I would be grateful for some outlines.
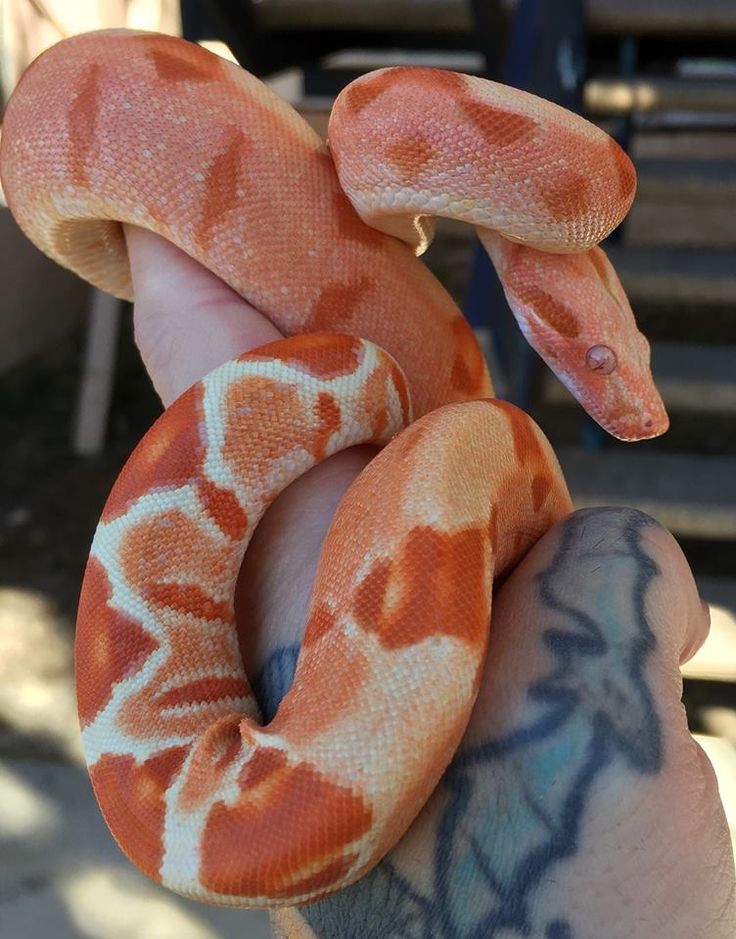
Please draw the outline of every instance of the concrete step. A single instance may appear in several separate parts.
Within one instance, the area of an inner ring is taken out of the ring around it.
[[[705,306],[736,307],[736,252],[726,248],[718,248],[652,245],[631,247],[623,245],[607,245],[606,250],[620,277],[629,297],[634,305],[639,302],[691,306],[702,311]]]
[[[650,514],[679,537],[727,540],[736,538],[736,457],[712,457],[639,450],[624,447],[601,450],[586,450],[576,447],[565,447],[558,450],[558,456],[576,507],[580,508],[607,505],[632,506]]]
[[[661,341],[652,345],[652,365],[654,378],[669,412],[679,412],[723,415],[724,419],[736,416],[736,346],[705,346]],[[572,396],[552,373],[546,371],[543,393],[545,402],[560,405],[577,405]]]

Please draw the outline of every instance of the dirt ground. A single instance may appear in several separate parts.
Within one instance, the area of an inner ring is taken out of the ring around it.
[[[7,443],[3,456],[4,485],[0,498],[0,574],[4,583],[53,596],[63,616],[73,616],[86,555],[102,505],[115,478],[130,451],[161,409],[133,346],[129,317],[123,330],[108,436],[104,452],[97,458],[76,458],[71,451],[71,432],[84,337],[78,333],[68,336],[50,351],[0,377],[1,424]]]
[[[183,900],[149,882],[129,865],[110,836],[96,806],[82,760],[74,700],[73,665],[73,621],[84,565],[96,522],[109,489],[124,460],[160,408],[133,347],[129,322],[123,337],[107,447],[99,458],[83,459],[72,456],[69,443],[82,345],[82,335],[73,335],[46,354],[0,378],[0,423],[6,444],[2,456],[3,485],[0,494],[0,935],[9,939],[34,939],[38,936],[72,939],[260,939],[270,936],[266,914],[210,908]]]

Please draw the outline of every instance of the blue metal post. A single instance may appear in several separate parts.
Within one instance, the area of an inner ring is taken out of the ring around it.
[[[536,93],[576,111],[581,110],[585,41],[583,0],[519,0],[513,18],[505,66],[501,77],[505,83]],[[531,406],[534,380],[540,364],[537,356],[522,338],[506,302],[500,283],[493,267],[482,248],[477,244],[463,311],[473,327],[491,329],[495,348],[503,372],[501,384],[508,398],[526,410]]]

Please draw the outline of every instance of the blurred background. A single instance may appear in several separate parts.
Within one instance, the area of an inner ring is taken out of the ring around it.
[[[736,139],[736,2],[729,0],[349,0],[0,0],[0,97],[4,103],[25,66],[45,47],[72,33],[111,26],[157,29],[201,42],[267,80],[323,133],[332,99],[346,83],[366,71],[389,64],[423,64],[483,75],[536,92],[587,116],[615,136],[638,165],[639,192],[632,214],[606,245],[625,285],[642,330],[653,340],[653,368],[673,422],[666,437],[633,447],[604,438],[518,336],[496,279],[468,227],[443,223],[425,260],[463,306],[486,350],[501,393],[531,412],[557,449],[577,506],[625,503],[651,513],[678,536],[712,611],[712,636],[685,670],[684,698],[690,722],[715,765],[734,838],[736,829]],[[194,905],[158,889],[133,871],[119,853],[97,813],[81,758],[73,694],[72,653],[74,615],[83,567],[99,511],[119,467],[161,408],[133,348],[129,311],[45,259],[23,238],[4,206],[0,208],[0,422],[2,486],[0,490],[0,935],[11,939],[91,937],[157,939],[257,939],[268,935],[266,916]]]

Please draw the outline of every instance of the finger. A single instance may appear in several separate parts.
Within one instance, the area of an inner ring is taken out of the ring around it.
[[[341,451],[315,467],[288,487],[273,503],[256,529],[244,560],[236,594],[236,614],[241,654],[265,723],[272,720],[284,691],[283,680],[291,681],[307,616],[311,594],[322,546],[337,506],[348,487],[376,453],[376,447],[365,445]]]
[[[712,768],[690,736],[680,698],[679,660],[704,639],[708,621],[685,559],[673,538],[646,516],[630,510],[603,509],[576,513],[543,538],[505,584],[495,601],[491,649],[481,694],[460,752],[419,819],[391,855],[374,872],[336,897],[275,917],[286,935],[372,939],[413,935],[442,939],[534,937],[538,939],[650,939],[654,937],[728,939],[736,928],[733,857]]]
[[[280,338],[281,334],[269,320],[247,303],[222,281],[171,243],[144,229],[126,225],[124,229],[128,248],[135,299],[134,312],[136,342],[153,383],[164,404],[168,405],[192,384],[217,366],[251,349]]]
[[[124,225],[129,252],[135,299],[134,311],[136,340],[146,367],[165,406],[190,386],[219,364],[282,336],[268,320],[238,296],[233,290],[174,245],[148,231]],[[277,669],[297,654],[291,650],[302,631],[321,546],[334,511],[344,491],[376,452],[371,446],[341,451],[292,484],[271,506],[259,524],[247,552],[238,584],[236,600],[239,641],[247,673],[255,678],[256,691],[263,690],[266,715],[275,704],[264,692],[263,671]]]

